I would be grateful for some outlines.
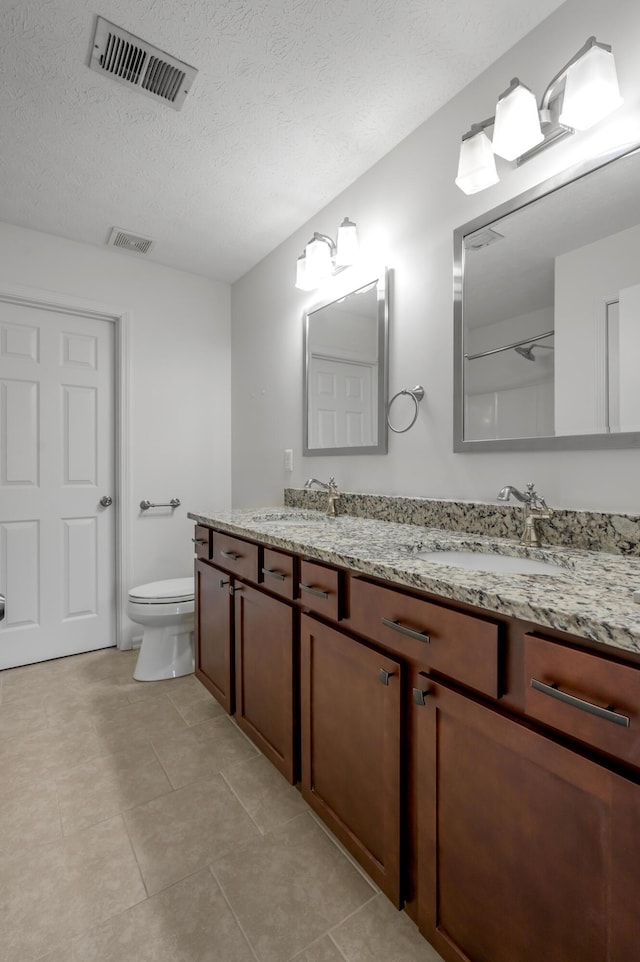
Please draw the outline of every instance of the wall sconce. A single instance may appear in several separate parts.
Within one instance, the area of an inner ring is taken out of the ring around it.
[[[593,35],[548,84],[538,108],[534,94],[516,78],[498,99],[495,115],[473,126],[462,138],[456,184],[465,194],[475,193],[498,182],[494,155],[522,164],[550,145],[578,130],[586,130],[617,109],[624,102],[619,91],[614,58],[610,46],[598,43]],[[484,131],[494,126],[492,144]]]
[[[326,277],[354,264],[357,259],[359,251],[356,224],[345,217],[338,230],[335,243],[328,235],[315,232],[297,261],[296,281],[295,286],[299,289],[306,291],[315,290]]]

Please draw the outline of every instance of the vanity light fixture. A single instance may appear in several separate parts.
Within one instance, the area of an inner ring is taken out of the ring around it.
[[[462,138],[456,184],[465,194],[475,193],[498,182],[494,155],[521,164],[555,142],[580,130],[586,130],[617,109],[624,102],[619,91],[614,58],[610,46],[598,43],[593,35],[556,75],[546,87],[539,109],[533,93],[516,78],[498,100],[495,115],[473,126]],[[494,131],[492,144],[484,131],[493,125]]]
[[[356,224],[345,217],[338,230],[335,242],[327,235],[315,231],[304,250],[297,260],[296,282],[295,286],[299,289],[307,291],[315,290],[326,277],[354,264],[357,260],[359,251]]]

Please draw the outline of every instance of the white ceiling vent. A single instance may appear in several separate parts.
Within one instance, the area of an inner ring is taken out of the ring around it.
[[[101,17],[97,17],[96,27],[89,65],[91,69],[129,86],[135,86],[142,92],[178,110],[182,108],[185,98],[198,71]]]
[[[110,246],[127,251],[142,254],[147,254],[153,248],[154,243],[151,239],[114,227],[111,232],[106,246]]]

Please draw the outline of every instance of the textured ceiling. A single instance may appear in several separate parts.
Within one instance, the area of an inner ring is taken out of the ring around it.
[[[155,247],[147,259],[222,280],[236,280],[384,155],[560,4],[558,0],[351,0],[103,0],[97,7],[93,0],[0,0],[0,220],[101,246],[114,225],[155,239]],[[87,67],[96,13],[199,69],[199,73],[180,113],[137,92],[91,71]]]

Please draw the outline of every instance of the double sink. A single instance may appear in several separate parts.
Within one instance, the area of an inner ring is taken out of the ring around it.
[[[563,558],[561,562],[546,560],[544,554],[549,554],[549,549],[529,549],[526,555],[518,545],[505,539],[487,540],[487,543],[460,544],[461,536],[449,539],[449,545],[427,546],[420,542],[404,546],[403,554],[407,560],[422,561],[429,565],[437,565],[474,571],[511,575],[542,575],[564,577],[571,573],[572,566],[569,560]],[[274,511],[254,516],[252,520],[262,526],[281,528],[328,529],[332,527],[337,530],[348,521],[349,527],[362,520],[345,516],[331,518],[319,512],[290,510],[280,512]],[[397,557],[397,549],[392,549],[391,553]],[[451,548],[452,539],[456,546]]]

